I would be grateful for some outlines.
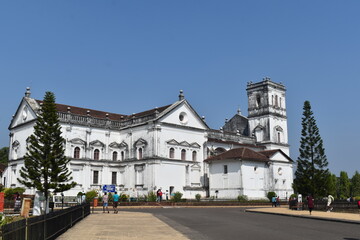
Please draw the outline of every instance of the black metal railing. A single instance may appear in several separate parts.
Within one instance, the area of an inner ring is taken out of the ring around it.
[[[59,236],[74,225],[77,222],[81,220],[90,214],[90,204],[82,204],[62,210],[56,211],[48,214],[21,220],[2,226],[2,240],[13,239],[36,240],[43,240],[54,239]]]

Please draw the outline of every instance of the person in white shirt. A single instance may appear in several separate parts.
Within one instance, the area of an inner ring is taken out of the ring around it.
[[[328,211],[326,212],[329,212],[333,210],[333,207],[331,207],[331,203],[334,201],[334,197],[332,195],[328,195],[327,206],[326,210]]]

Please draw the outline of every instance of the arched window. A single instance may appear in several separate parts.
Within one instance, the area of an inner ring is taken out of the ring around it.
[[[123,161],[125,157],[124,151],[121,151],[121,161]]]
[[[274,96],[272,94],[272,105],[274,105]]]
[[[192,161],[197,161],[197,153],[198,152],[194,151],[192,153]]]
[[[115,150],[112,155],[112,159],[113,161],[117,161],[117,158],[118,154]]]
[[[100,151],[97,149],[95,149],[94,152],[94,160],[99,160]]]
[[[74,152],[74,157],[75,159],[79,159],[80,157],[80,148],[79,147],[75,147]]]
[[[278,96],[276,94],[275,99],[275,107],[278,107]]]
[[[187,150],[183,149],[181,151],[181,160],[186,160],[186,151]]]
[[[169,158],[172,158],[173,160],[175,152],[174,148],[170,148],[169,151]]]
[[[142,159],[143,157],[143,150],[144,149],[140,148],[138,150],[138,159]]]

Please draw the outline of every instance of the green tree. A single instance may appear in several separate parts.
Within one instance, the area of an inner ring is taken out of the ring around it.
[[[360,196],[360,175],[358,171],[357,170],[351,179],[351,196],[355,197],[356,196]]]
[[[24,157],[24,165],[19,172],[21,177],[17,180],[28,188],[34,188],[43,193],[47,202],[48,200],[49,191],[52,190],[54,193],[68,190],[75,186],[76,182],[69,182],[72,180],[71,173],[66,166],[70,160],[64,155],[64,139],[61,135],[61,128],[57,114],[55,102],[55,95],[51,92],[46,92],[43,102],[38,114],[37,120],[34,127],[34,132],[29,139],[29,144],[27,147],[27,152]]]
[[[336,175],[334,174],[329,174],[327,179],[328,193],[329,194],[333,196],[337,196],[337,180],[338,182]]]
[[[325,196],[330,190],[328,185],[329,171],[327,167],[328,165],[327,158],[325,154],[325,150],[323,146],[323,142],[318,129],[309,101],[305,101],[303,109],[302,126],[300,146],[299,150],[300,154],[297,160],[297,168],[293,185],[294,190],[299,193],[306,194],[311,194],[315,197]]]
[[[338,179],[338,198],[341,199],[345,199],[349,197],[350,195],[350,181],[346,172],[345,171],[341,171],[340,173],[340,177]]]
[[[8,160],[9,149],[8,147],[4,147],[0,149],[0,163],[6,164],[7,166]]]

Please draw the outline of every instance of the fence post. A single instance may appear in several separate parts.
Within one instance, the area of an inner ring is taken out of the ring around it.
[[[25,227],[26,225],[25,232],[25,240],[28,240],[29,235],[28,237],[29,233],[27,232],[29,231],[28,224],[28,218],[24,219],[26,220],[26,224]]]
[[[46,211],[45,209],[44,220],[44,240],[48,239],[46,237],[46,231],[47,233],[46,228],[46,214],[47,216]]]

